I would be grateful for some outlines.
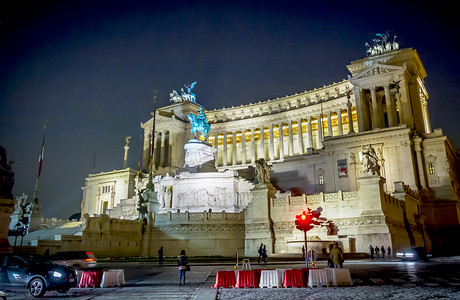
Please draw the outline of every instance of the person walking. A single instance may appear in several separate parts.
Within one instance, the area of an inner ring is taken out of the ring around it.
[[[185,285],[185,280],[187,268],[189,268],[188,265],[188,259],[185,253],[185,250],[181,250],[180,254],[178,258],[179,274],[179,285]],[[183,284],[182,281],[182,277],[183,279]]]
[[[158,250],[159,264],[162,265],[163,263],[163,246],[160,246],[162,247]]]
[[[374,260],[374,249],[372,245],[370,245],[369,248],[370,250],[371,260]]]
[[[260,258],[262,257],[263,253],[263,244],[262,242],[258,250],[258,255],[259,253],[258,259],[258,263],[260,263]]]
[[[375,248],[376,259],[378,260],[380,257],[379,252],[380,250],[377,245]]]
[[[302,251],[303,259],[305,259],[305,246],[302,246]]]
[[[342,250],[338,247],[338,243],[336,242],[334,245],[332,250],[330,254],[334,265],[334,268],[342,268],[343,266],[343,254]]]
[[[267,254],[266,247],[264,244],[262,252],[262,257],[265,264],[267,263]]]
[[[382,259],[385,259],[385,250],[384,246],[381,246]]]
[[[388,250],[387,254],[389,259],[391,259],[391,248],[389,245],[388,247],[387,251]]]

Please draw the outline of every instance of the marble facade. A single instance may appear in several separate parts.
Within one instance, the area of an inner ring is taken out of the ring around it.
[[[335,224],[335,228],[317,228],[308,233],[312,239],[327,241],[341,241],[348,252],[367,252],[368,244],[390,246],[396,250],[411,246],[424,246],[432,250],[442,249],[451,235],[459,230],[460,210],[460,181],[457,154],[440,129],[432,130],[428,110],[428,94],[424,85],[426,73],[416,50],[409,48],[382,52],[351,62],[347,67],[351,74],[346,80],[316,89],[252,104],[205,111],[211,130],[208,142],[214,150],[216,174],[182,172],[187,158],[184,146],[192,137],[186,114],[200,112],[200,105],[189,101],[176,102],[155,111],[155,132],[153,132],[153,118],[140,125],[144,131],[142,172],[128,169],[89,175],[83,188],[82,214],[96,217],[106,214],[113,218],[121,218],[120,206],[131,207],[131,215],[124,213],[125,218],[135,218],[136,190],[146,187],[150,170],[155,174],[155,193],[161,204],[158,212],[153,211],[147,225],[150,235],[139,238],[140,255],[148,255],[163,243],[173,247],[189,247],[187,252],[200,253],[191,245],[195,235],[200,237],[202,253],[232,255],[237,248],[247,256],[256,255],[256,246],[263,242],[271,253],[300,252],[302,235],[294,226],[295,215],[307,208],[323,207],[323,215]],[[256,161],[262,158],[271,166],[271,179],[269,184],[255,184],[253,188],[232,173],[252,182],[255,178],[254,169]],[[380,169],[378,174],[368,175],[363,172],[363,146],[375,149]],[[227,178],[229,188],[225,193],[238,193],[240,186],[245,186],[243,196],[236,197],[240,202],[229,203],[235,196],[223,197],[212,181],[217,177]],[[203,233],[198,226],[209,226],[209,210],[225,219],[225,225]],[[176,217],[184,215],[182,228],[189,228],[186,234],[175,229],[180,223]],[[222,245],[227,238],[234,247],[221,251],[217,245]],[[193,192],[195,182],[209,186]],[[226,237],[216,243],[212,240],[223,231]],[[172,188],[180,179],[184,190]],[[179,212],[177,203],[164,199],[174,199],[181,202]],[[210,202],[199,202],[203,199],[215,199]],[[205,215],[192,219],[205,211]]]

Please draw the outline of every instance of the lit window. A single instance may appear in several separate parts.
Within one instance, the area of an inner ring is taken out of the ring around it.
[[[323,175],[319,175],[318,179],[319,183],[319,185],[323,185],[324,183],[324,176]]]
[[[429,162],[428,165],[429,170],[429,174],[435,174],[435,164],[433,162]]]

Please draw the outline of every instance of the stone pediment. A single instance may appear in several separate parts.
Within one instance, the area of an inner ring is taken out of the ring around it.
[[[404,72],[406,68],[406,65],[401,66],[387,65],[379,63],[375,63],[364,69],[362,71],[355,75],[350,78],[352,80],[357,80],[367,78],[374,76],[379,76],[391,73],[399,73],[397,74]]]

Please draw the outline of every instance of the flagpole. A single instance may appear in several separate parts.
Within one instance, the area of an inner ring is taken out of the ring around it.
[[[44,155],[45,135],[47,125],[47,121],[46,119],[44,125],[43,129],[43,133],[42,144],[39,159],[39,165],[38,172],[35,184],[34,192],[33,196],[33,200],[35,204],[38,204],[38,186],[39,178],[41,174],[43,159]]]
[[[155,165],[154,160],[154,156],[155,136],[155,126],[156,106],[157,90],[154,91],[153,107],[153,111],[152,116],[153,116],[152,121],[152,129],[151,138],[152,138],[151,142],[150,165],[149,181],[146,187],[151,190],[154,190],[153,177],[154,169]]]

